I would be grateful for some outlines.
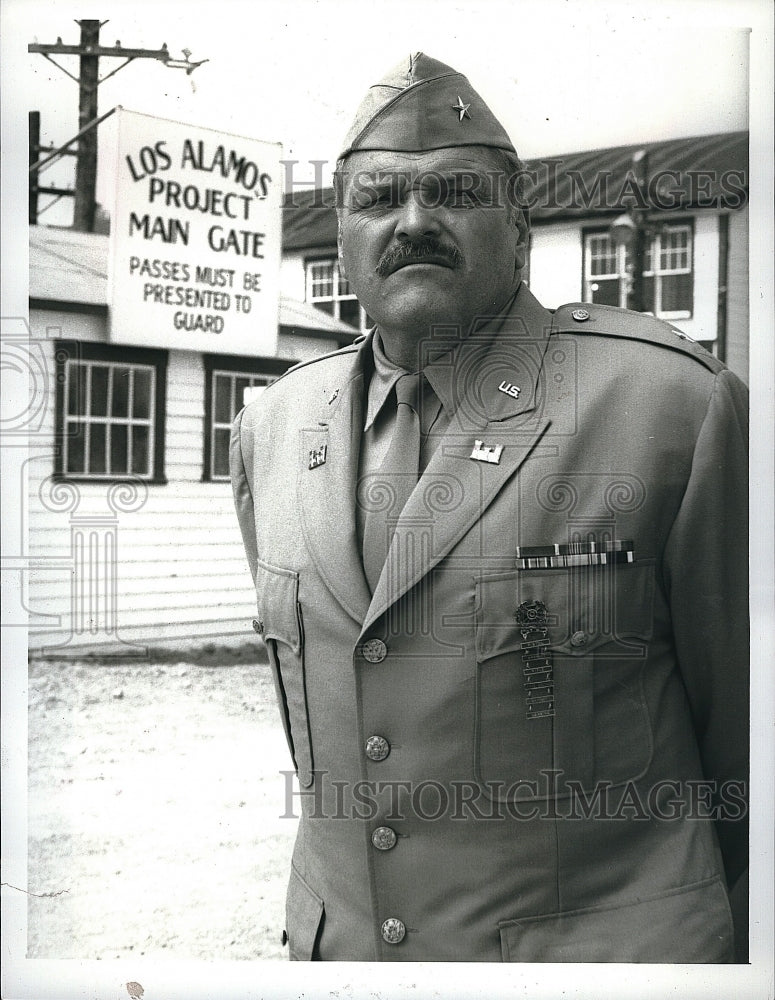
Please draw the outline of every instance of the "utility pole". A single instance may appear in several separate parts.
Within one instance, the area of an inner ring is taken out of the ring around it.
[[[32,110],[29,114],[29,165],[30,169],[29,184],[29,213],[28,217],[30,225],[36,225],[38,220],[38,176],[37,161],[39,156],[40,138],[40,113]]]
[[[208,59],[191,62],[189,50],[183,49],[185,59],[173,59],[165,44],[158,50],[123,48],[118,40],[113,47],[100,46],[100,29],[108,22],[96,20],[81,20],[77,22],[81,30],[79,45],[64,44],[60,37],[55,44],[29,43],[28,52],[41,54],[79,85],[79,133],[61,148],[57,155],[65,155],[66,149],[77,139],[77,153],[75,187],[74,192],[49,189],[49,193],[74,194],[75,202],[73,227],[78,231],[93,232],[96,206],[97,140],[96,128],[109,113],[98,118],[98,86],[136,58],[154,58],[169,68],[184,69],[188,76]],[[30,171],[30,219],[37,218],[37,200],[33,203],[33,195],[47,190],[37,186],[38,172],[57,157],[48,157],[45,161],[33,162],[31,153]],[[76,55],[80,57],[79,77],[76,77],[52,58],[54,54]],[[117,57],[126,60],[103,77],[99,78],[99,61],[101,57]],[[39,148],[39,133],[29,148]],[[31,118],[31,128],[39,127],[39,116],[34,122]]]
[[[79,141],[76,165],[74,217],[73,226],[77,231],[93,232],[96,206],[97,146],[97,129],[90,129],[84,133]],[[92,54],[99,44],[100,24],[99,20],[80,20],[81,31],[80,45],[82,52],[80,56],[79,91],[79,132],[98,116],[99,56]]]

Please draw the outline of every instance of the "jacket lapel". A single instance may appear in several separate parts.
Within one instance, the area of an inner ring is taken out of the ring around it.
[[[451,423],[399,518],[387,560],[364,621],[364,630],[431,570],[452,550],[483,514],[505,484],[521,466],[551,424],[542,411],[543,394],[541,372],[551,326],[551,316],[523,286],[510,312],[495,329],[473,334],[462,344],[449,375],[457,405]]]
[[[370,595],[357,545],[355,524],[356,484],[363,416],[364,353],[367,341],[354,359],[353,369],[338,389],[337,397],[321,414],[318,424],[301,429],[297,492],[305,540],[318,573],[347,614],[360,625],[368,610]]]

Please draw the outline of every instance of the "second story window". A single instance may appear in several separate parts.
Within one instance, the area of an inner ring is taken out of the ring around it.
[[[305,265],[306,275],[306,301],[337,319],[353,327],[357,330],[365,331],[372,325],[351,289],[347,278],[342,275],[337,257],[308,260]]]

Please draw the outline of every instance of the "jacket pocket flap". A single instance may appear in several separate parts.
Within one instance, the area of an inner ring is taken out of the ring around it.
[[[323,900],[311,888],[292,864],[286,900],[286,919],[290,957],[295,960],[304,961],[311,960],[324,908]]]
[[[499,926],[503,959],[508,962],[658,962],[675,963],[728,962],[732,960],[733,942],[731,919],[726,891],[720,879],[716,877],[705,882],[678,888],[657,897],[626,905],[597,907],[556,914],[501,922]]]
[[[297,656],[301,650],[301,631],[298,608],[298,573],[271,565],[259,559],[257,563],[255,583],[259,618],[263,624],[263,638],[268,639],[275,639],[291,648]]]
[[[582,656],[610,643],[623,649],[637,647],[637,640],[650,639],[653,627],[654,559],[647,559],[631,564],[585,567],[577,569],[549,569],[504,572],[481,577],[476,583],[476,610],[477,654],[480,662],[497,655],[522,649],[525,638],[516,622],[519,607],[537,602],[545,607],[549,648],[563,655]]]

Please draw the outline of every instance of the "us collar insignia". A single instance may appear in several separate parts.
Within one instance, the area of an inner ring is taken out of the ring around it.
[[[459,120],[462,124],[464,117],[470,120],[471,116],[469,112],[470,103],[464,104],[462,99],[458,94],[458,101],[457,105],[453,105],[452,108],[459,113]]]

